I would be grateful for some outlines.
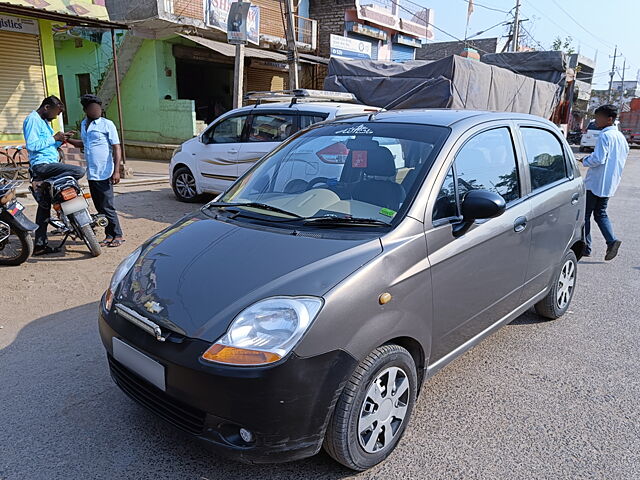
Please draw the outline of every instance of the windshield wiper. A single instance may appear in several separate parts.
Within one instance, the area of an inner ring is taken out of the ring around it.
[[[303,220],[303,225],[333,226],[379,226],[388,227],[391,225],[386,222],[370,218],[348,217],[327,215],[329,216],[310,217]]]
[[[223,208],[234,207],[246,207],[259,209],[273,212],[278,213],[292,217],[298,219],[305,218],[299,215],[274,206],[258,202],[235,203],[217,202],[214,202],[207,204],[207,207]]]

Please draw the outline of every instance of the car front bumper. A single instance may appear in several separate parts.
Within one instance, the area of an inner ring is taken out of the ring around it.
[[[107,313],[101,310],[99,320],[100,334],[107,353],[111,375],[117,385],[130,397],[166,421],[207,443],[217,451],[242,461],[253,463],[269,463],[289,461],[312,456],[321,448],[327,424],[340,392],[358,362],[347,353],[338,350],[314,357],[302,358],[293,354],[277,364],[265,367],[235,367],[212,364],[199,358],[210,345],[200,340],[185,338],[162,343],[114,313]],[[114,336],[165,366],[166,391],[162,391],[114,359],[112,344]],[[254,434],[252,442],[245,442],[240,435],[240,427]]]

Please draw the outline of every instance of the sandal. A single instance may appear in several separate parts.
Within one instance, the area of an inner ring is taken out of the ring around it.
[[[106,237],[105,239],[99,242],[99,245],[103,247],[108,246],[112,243],[114,239],[111,237]]]
[[[61,249],[57,247],[55,248],[51,247],[47,245],[48,246],[37,247],[34,249],[33,256],[38,256],[51,254],[56,253],[60,253]]]
[[[119,247],[125,243],[126,241],[123,239],[113,239],[108,245],[108,247],[115,248]]]

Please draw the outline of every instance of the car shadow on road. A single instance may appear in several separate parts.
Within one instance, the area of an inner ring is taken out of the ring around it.
[[[3,432],[0,436],[0,479],[41,478],[191,478],[195,479],[304,478],[341,479],[354,474],[335,463],[324,453],[303,461],[276,465],[245,465],[220,457],[196,441],[163,422],[125,396],[110,379],[104,350],[99,337],[96,318],[99,304],[91,303],[38,319],[25,326],[9,344],[0,350],[0,423]],[[1,336],[9,333],[0,329],[0,345],[8,343]],[[211,392],[221,396],[225,392]]]
[[[118,191],[115,202],[116,207],[118,214],[125,218],[134,219],[144,219],[172,224],[187,214],[197,211],[209,198],[203,198],[202,202],[196,203],[189,203],[179,202],[175,197],[170,187],[166,186],[153,186],[148,190],[142,190],[128,191],[124,189]]]

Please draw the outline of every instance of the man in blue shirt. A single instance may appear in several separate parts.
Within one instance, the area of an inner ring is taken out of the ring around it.
[[[42,180],[53,179],[68,175],[80,180],[84,175],[84,170],[80,167],[61,163],[57,149],[75,132],[57,132],[56,134],[49,123],[64,111],[64,105],[56,96],[51,96],[44,99],[39,108],[28,115],[23,124],[23,134],[29,156],[30,170],[34,180]],[[59,250],[47,246],[47,231],[50,215],[51,205],[48,195],[41,195],[37,192],[38,209],[36,216],[36,221],[38,228],[35,233],[35,242],[34,255],[40,255],[53,253]]]
[[[616,107],[612,105],[603,105],[596,109],[595,114],[596,127],[602,129],[593,153],[581,159],[584,166],[589,167],[585,180],[585,186],[587,191],[586,208],[586,222],[585,227],[586,245],[583,256],[591,256],[591,247],[590,220],[592,214],[607,243],[607,248],[605,260],[609,261],[616,257],[620,246],[622,242],[615,236],[612,225],[607,214],[607,209],[609,198],[613,197],[619,185],[629,150],[628,143],[623,135],[614,124],[618,113]]]
[[[105,215],[109,223],[105,229],[105,238],[100,244],[104,246],[118,247],[124,243],[123,236],[117,213],[114,206],[114,196],[113,185],[119,183],[120,177],[121,148],[117,130],[113,122],[103,117],[102,103],[99,97],[90,94],[82,96],[80,100],[86,115],[81,125],[81,140],[68,140],[72,145],[83,148],[87,165],[87,174],[90,191],[96,209],[98,213]]]

